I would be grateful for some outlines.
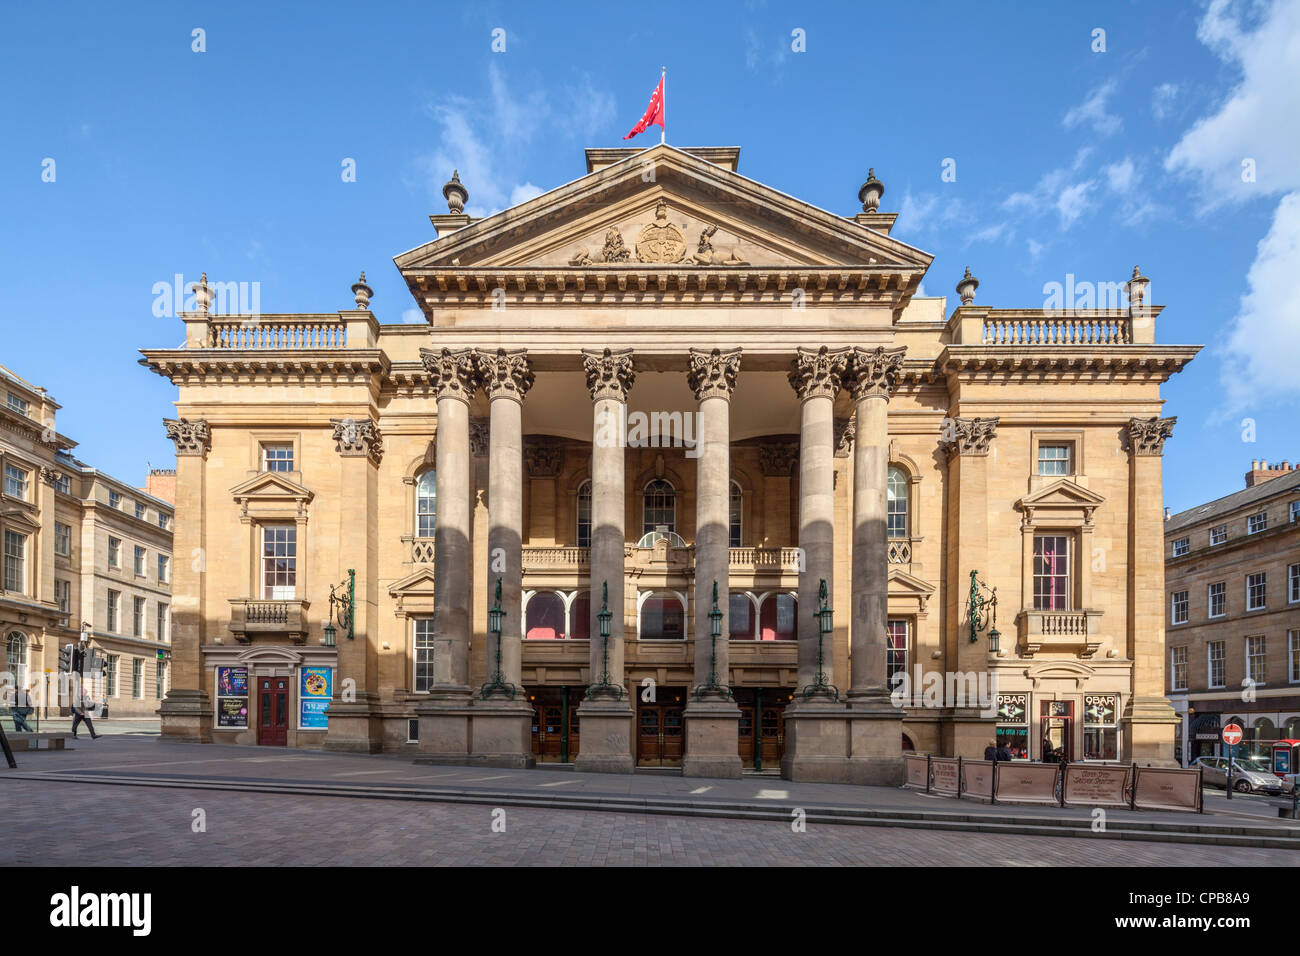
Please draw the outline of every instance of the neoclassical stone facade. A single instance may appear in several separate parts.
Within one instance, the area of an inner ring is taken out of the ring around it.
[[[431,216],[439,238],[395,258],[425,322],[381,326],[363,278],[353,288],[357,308],[324,315],[215,316],[201,287],[180,349],[145,349],[145,364],[178,385],[177,551],[207,554],[204,569],[177,568],[173,686],[163,709],[165,734],[192,739],[411,753],[422,761],[520,766],[556,759],[611,773],[649,764],[714,777],[775,765],[790,779],[898,782],[903,748],[978,757],[996,736],[1026,760],[1059,745],[1073,758],[1170,763],[1177,720],[1165,697],[1160,449],[1173,421],[1162,417],[1161,387],[1198,349],[1158,344],[1141,274],[1130,280],[1131,309],[1066,313],[978,306],[969,269],[957,285],[960,306],[916,295],[933,257],[892,236],[895,214],[878,211],[884,185],[871,173],[854,216],[832,215],[737,174],[738,149],[659,147],[588,150],[586,176],[484,220],[463,213],[469,184],[448,183],[449,213]],[[307,718],[308,681],[329,674],[329,719]],[[973,578],[978,599],[997,591],[996,619],[970,613]]]

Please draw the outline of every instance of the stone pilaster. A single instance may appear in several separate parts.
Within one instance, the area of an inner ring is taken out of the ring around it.
[[[435,533],[435,591],[434,678],[429,701],[416,707],[420,722],[419,749],[430,762],[466,763],[471,748],[468,653],[471,627],[469,566],[473,556],[471,544],[469,405],[478,384],[472,349],[454,351],[444,348],[438,352],[422,348],[420,354],[437,397],[436,484],[438,511]]]
[[[941,444],[948,458],[947,496],[946,609],[945,662],[947,670],[974,674],[988,669],[988,645],[983,639],[973,643],[969,640],[968,591],[961,582],[968,582],[971,569],[986,578],[996,570],[989,567],[988,514],[988,456],[999,419],[958,417],[944,420]],[[943,712],[943,750],[946,755],[980,759],[989,741],[993,739],[993,721],[981,715],[978,706],[962,708],[946,707]]]
[[[170,687],[159,708],[162,738],[202,742],[211,742],[212,704],[202,659],[203,615],[206,604],[206,582],[204,552],[206,545],[206,456],[211,443],[208,423],[204,419],[182,420],[164,420],[167,436],[174,441],[177,455],[177,475],[173,547],[172,633]]]
[[[590,582],[590,678],[587,695],[578,708],[581,742],[576,769],[603,772],[631,772],[633,766],[632,743],[633,713],[624,683],[624,655],[625,443],[626,401],[636,375],[631,349],[614,351],[607,348],[600,352],[583,350],[584,371],[593,406],[591,571]],[[606,587],[611,618],[607,643],[600,638],[599,612]]]
[[[1165,610],[1162,457],[1164,441],[1171,436],[1176,418],[1131,419],[1127,428],[1130,457],[1128,563],[1128,655],[1132,661],[1132,688],[1122,712],[1124,760],[1159,766],[1177,766],[1173,748],[1181,721],[1165,694]]]
[[[741,362],[741,348],[726,350],[690,350],[688,381],[699,404],[697,459],[694,613],[694,689],[685,709],[685,750],[683,775],[740,778],[741,768],[737,745],[739,711],[729,687],[729,599],[730,401]],[[715,641],[711,636],[714,587],[721,616],[721,634]]]

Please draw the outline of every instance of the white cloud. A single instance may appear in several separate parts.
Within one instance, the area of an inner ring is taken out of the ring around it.
[[[1031,262],[1036,262],[1040,257],[1045,247],[1043,244],[1031,238],[1027,240],[1026,248]]]
[[[1117,84],[1114,80],[1110,80],[1092,91],[1083,102],[1067,111],[1062,121],[1065,128],[1070,129],[1084,123],[1090,125],[1094,131],[1101,135],[1111,135],[1119,131],[1123,123],[1118,116],[1107,111],[1107,101],[1114,92]]]
[[[1126,157],[1122,161],[1104,166],[1103,171],[1107,179],[1108,188],[1113,192],[1122,194],[1127,193],[1135,185],[1137,180],[1136,167],[1130,158]]]
[[[1294,191],[1300,186],[1300,87],[1294,65],[1300,61],[1300,1],[1278,0],[1268,6],[1252,6],[1243,12],[1260,14],[1253,24],[1242,23],[1241,11],[1224,0],[1214,0],[1198,27],[1198,37],[1226,63],[1239,69],[1241,79],[1213,113],[1197,121],[1182,137],[1165,159],[1165,169],[1197,179],[1202,195],[1201,212],[1207,212],[1226,202]],[[1254,160],[1257,182],[1243,182],[1243,160]]]
[[[1068,229],[1078,220],[1088,207],[1087,195],[1095,186],[1095,182],[1090,180],[1072,184],[1062,189],[1057,198],[1055,207],[1060,216],[1061,229]]]
[[[968,219],[960,199],[947,200],[934,193],[913,194],[909,189],[904,194],[900,207],[898,221],[901,229],[907,234],[914,236],[935,233],[942,229],[963,223]]]
[[[401,315],[401,322],[408,324],[418,324],[426,320],[421,310],[417,308],[410,308],[403,311]]]
[[[515,186],[511,193],[509,201],[509,206],[515,206],[523,203],[542,194],[544,190],[529,182],[523,184]]]
[[[1281,199],[1268,234],[1258,243],[1256,258],[1247,275],[1248,290],[1228,331],[1221,372],[1228,412],[1238,410],[1250,404],[1293,396],[1298,387],[1293,357],[1300,352],[1300,301],[1295,294],[1295,277],[1300,274],[1300,193],[1292,193]]]
[[[1152,95],[1152,112],[1154,117],[1159,120],[1169,115],[1179,91],[1179,85],[1166,82],[1154,88]]]
[[[967,240],[968,245],[972,242],[993,242],[1003,239],[1009,242],[1014,238],[1015,232],[1010,223],[1005,221],[990,224],[978,230],[970,235]]]

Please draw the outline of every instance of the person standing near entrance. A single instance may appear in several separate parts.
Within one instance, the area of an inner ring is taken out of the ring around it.
[[[1007,743],[1003,741],[996,747],[995,754],[995,760],[1000,761],[1011,761],[1013,756]]]
[[[983,757],[984,761],[996,761],[998,759],[998,748],[992,741],[984,750]]]
[[[78,727],[83,721],[89,730],[91,739],[98,739],[99,735],[95,732],[91,716],[91,712],[95,706],[93,701],[88,694],[83,693],[77,705],[72,708],[74,716],[71,731],[74,739],[78,739]]]

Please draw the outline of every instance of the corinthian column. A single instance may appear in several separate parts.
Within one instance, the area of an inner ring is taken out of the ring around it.
[[[854,463],[853,480],[852,607],[850,651],[850,701],[887,706],[889,693],[886,683],[887,594],[888,590],[886,490],[888,462],[887,406],[907,349],[854,348],[847,382],[855,402]],[[901,735],[893,741],[901,745]]]
[[[592,481],[590,579],[590,677],[587,694],[578,711],[582,744],[575,765],[577,769],[607,772],[632,772],[632,711],[624,684],[624,655],[625,443],[626,399],[636,376],[631,349],[615,351],[607,348],[600,352],[582,351],[587,384],[593,403]],[[609,637],[603,640],[600,633],[600,611],[607,594]]]
[[[729,509],[730,489],[729,424],[730,402],[740,364],[741,349],[719,350],[690,350],[688,381],[699,403],[696,494],[697,508],[695,551],[694,624],[694,690],[685,710],[686,748],[683,763],[683,775],[740,778],[741,768],[737,744],[739,712],[729,688]],[[714,589],[721,617],[721,633],[715,641],[711,636]]]

